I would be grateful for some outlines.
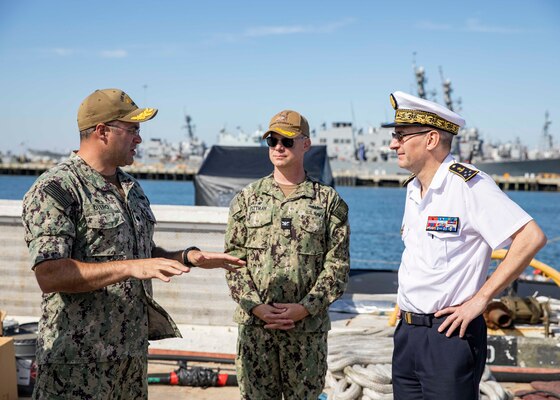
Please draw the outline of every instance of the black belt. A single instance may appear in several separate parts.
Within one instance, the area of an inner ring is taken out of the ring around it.
[[[431,327],[433,319],[439,319],[432,314],[420,314],[404,311],[403,310],[402,315],[403,321],[410,325],[421,326]]]

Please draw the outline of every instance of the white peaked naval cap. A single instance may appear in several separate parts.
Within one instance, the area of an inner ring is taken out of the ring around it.
[[[456,135],[461,127],[465,126],[465,121],[460,115],[437,103],[408,94],[400,91],[396,91],[390,95],[391,104],[395,110],[395,118],[393,123],[382,125],[385,127],[391,127],[417,125],[425,125],[444,130]]]

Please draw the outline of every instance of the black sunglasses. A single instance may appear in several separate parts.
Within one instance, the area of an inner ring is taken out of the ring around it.
[[[392,132],[391,134],[393,139],[395,139],[399,142],[402,142],[405,137],[410,136],[414,136],[423,134],[431,132],[434,129],[432,129],[423,131],[408,133],[404,134],[400,132]]]
[[[274,147],[278,144],[279,140],[281,142],[283,147],[288,148],[290,148],[294,146],[294,139],[288,138],[283,137],[280,139],[270,136],[266,137],[266,142],[269,147]]]

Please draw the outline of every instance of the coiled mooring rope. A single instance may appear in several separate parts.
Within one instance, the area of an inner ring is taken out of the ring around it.
[[[393,400],[393,391],[391,379],[391,362],[393,347],[393,328],[381,329],[368,329],[343,332],[330,332],[329,339],[328,370],[325,384],[332,389],[328,400]],[[481,400],[513,400],[513,395],[507,391],[492,377],[490,370],[486,367],[480,385]]]

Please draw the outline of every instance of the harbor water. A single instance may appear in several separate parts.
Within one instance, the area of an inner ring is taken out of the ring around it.
[[[336,188],[349,206],[349,215],[351,230],[351,269],[398,269],[403,244],[400,238],[400,230],[405,198],[405,188],[348,187],[340,186]],[[507,191],[507,195],[519,204],[534,218],[544,231],[550,241],[537,255],[538,259],[557,269],[560,269],[560,192],[521,192]],[[194,205],[194,187],[192,182],[182,181],[165,181],[141,180],[141,185],[153,204],[186,205]],[[0,199],[20,200],[35,180],[34,176],[7,176],[0,176]]]

